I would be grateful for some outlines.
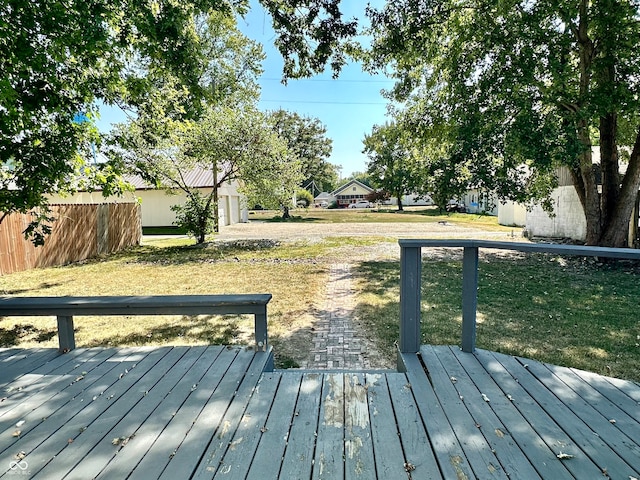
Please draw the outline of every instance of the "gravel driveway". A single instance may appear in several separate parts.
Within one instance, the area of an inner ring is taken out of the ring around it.
[[[457,226],[448,222],[438,223],[295,223],[251,221],[223,227],[216,238],[222,240],[253,239],[266,239],[289,240],[310,239],[337,236],[348,236],[352,237],[365,236],[387,237],[392,239],[407,238],[480,238],[505,239],[510,236],[509,232],[488,231],[466,227]],[[520,229],[515,229],[514,234],[520,235]]]

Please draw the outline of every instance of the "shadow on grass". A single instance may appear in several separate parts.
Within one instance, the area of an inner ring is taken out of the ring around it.
[[[133,345],[137,346],[178,343],[184,342],[189,343],[202,343],[214,345],[230,345],[238,343],[237,338],[240,333],[240,329],[237,323],[238,317],[232,316],[182,316],[179,321],[175,321],[170,324],[150,327],[140,332],[130,333],[126,335],[117,335],[105,336],[97,340],[90,341],[82,347],[114,346],[129,346]],[[77,333],[88,327],[80,326],[75,329]]]
[[[2,290],[2,295],[19,295],[23,293],[29,292],[33,290],[44,290],[61,286],[62,283],[43,282],[34,288],[19,288],[7,290]]]
[[[57,336],[57,329],[41,329],[30,324],[21,324],[13,326],[13,328],[0,328],[0,347],[5,348],[15,346],[19,344],[23,341],[28,338],[40,343],[41,342],[45,342]]]
[[[578,368],[640,381],[640,325],[637,321],[640,293],[640,284],[635,268],[622,264],[615,267],[568,260],[548,255],[529,255],[523,258],[505,257],[498,253],[484,255],[480,263],[477,324],[477,346],[484,349],[531,358],[554,364]],[[424,258],[423,263],[421,344],[459,345],[461,334],[461,304],[462,268],[460,260],[432,260]],[[363,262],[356,269],[361,292],[355,314],[367,325],[381,351],[388,351],[399,337],[399,265],[395,262]]]
[[[275,216],[264,220],[265,222],[272,223],[310,223],[321,222],[323,219],[316,217],[304,217],[292,215],[289,219],[284,219],[280,214]]]
[[[130,258],[132,262],[159,265],[179,265],[193,263],[212,263],[227,260],[243,254],[277,248],[281,245],[280,241],[265,239],[257,240],[242,240],[211,242],[199,245],[194,245],[163,247],[144,246],[121,255],[125,258]]]

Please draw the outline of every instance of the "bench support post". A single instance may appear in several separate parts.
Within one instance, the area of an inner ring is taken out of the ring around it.
[[[71,350],[75,349],[74,325],[72,316],[57,316],[57,320],[59,344],[59,350],[61,353],[65,353]]]
[[[255,313],[255,322],[254,326],[255,330],[255,335],[256,351],[268,351],[267,324],[267,316],[266,305],[264,311],[260,313]]]

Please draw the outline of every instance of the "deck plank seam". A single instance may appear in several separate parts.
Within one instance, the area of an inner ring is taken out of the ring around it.
[[[616,457],[621,461],[623,461],[614,450],[598,436],[594,435],[591,427],[574,414],[569,407],[562,401],[531,373],[530,368],[526,368],[514,357],[508,357],[502,360],[510,362],[512,366],[524,370],[526,377],[534,384],[528,388],[524,384],[523,386],[528,393],[540,406],[545,412],[547,416],[553,418],[558,426],[577,448],[576,455],[570,454],[577,457],[578,451],[592,462],[601,474],[607,466],[598,464],[601,452],[606,451],[609,457]],[[620,476],[624,479],[624,475],[618,475],[613,472],[615,476]],[[576,462],[567,462],[569,466]],[[558,452],[567,454],[571,452]],[[530,361],[527,365],[534,362]]]
[[[558,462],[548,462],[556,458],[556,454],[549,444],[527,418],[519,405],[520,401],[517,394],[515,398],[510,394],[515,392],[508,388],[503,387],[481,361],[478,355],[478,349],[473,356],[473,360],[469,360],[468,354],[451,348],[452,352],[458,359],[475,383],[477,383],[477,373],[470,371],[468,363],[472,363],[492,383],[485,386],[491,400],[489,404],[494,413],[503,424],[507,433],[520,449],[541,478],[559,478],[574,477],[566,467],[564,463]],[[526,432],[519,432],[515,429],[509,428],[509,425],[517,425],[521,428],[525,427]],[[549,473],[546,477],[543,468]],[[524,434],[524,439],[519,437]]]
[[[429,355],[431,361],[438,362],[434,367],[434,391],[442,407],[443,414],[451,426],[459,442],[467,457],[469,465],[477,477],[482,478],[485,474],[485,469],[489,469],[493,475],[500,475],[506,480],[507,476],[503,466],[489,442],[484,432],[477,426],[478,424],[464,398],[459,395],[449,376],[442,374],[446,372],[446,367],[440,358],[432,347],[422,346],[421,355]],[[463,412],[473,423],[474,430],[462,421]],[[457,408],[453,408],[451,402],[447,401],[446,389],[453,394],[454,403]],[[465,428],[467,429],[468,438],[461,438]],[[472,433],[478,432],[479,436],[475,439]],[[474,444],[468,444],[471,440]]]
[[[216,359],[220,360],[222,356],[222,369],[218,362],[213,362],[205,375],[207,385],[212,386],[209,395],[201,402],[194,400],[193,411],[186,410],[186,413],[180,411],[177,415],[192,415],[192,419],[186,430],[182,429],[180,441],[169,455],[165,449],[164,464],[158,469],[157,478],[168,476],[175,479],[175,472],[167,474],[167,469],[170,473],[176,465],[183,464],[183,471],[189,470],[181,459],[189,449],[188,445],[195,437],[201,436],[199,426],[209,418],[204,418],[212,399],[220,387],[230,381],[232,376],[227,377],[228,373],[235,369],[242,368],[249,368],[251,362],[247,361],[244,367],[244,358],[239,359],[241,349],[224,348]],[[207,432],[203,443],[198,450],[194,452],[195,458],[190,467],[194,471],[205,452],[211,437]],[[135,468],[130,476],[131,480],[138,478],[147,480],[148,474],[140,468]],[[143,458],[139,465],[147,465],[147,468],[157,468],[157,462],[152,461],[152,465],[148,467],[149,460]],[[213,430],[220,424],[218,420]],[[171,429],[181,427],[177,425]]]
[[[62,427],[44,438],[35,446],[31,448],[23,448],[26,453],[25,461],[27,458],[31,468],[34,464],[31,457],[35,456],[36,460],[45,454],[41,451],[44,444],[59,442],[57,449],[54,453],[55,456],[50,456],[43,465],[36,467],[37,470],[30,472],[36,475],[50,463],[51,459],[60,454],[65,449],[65,442],[67,438],[74,438],[78,435],[78,431],[74,431],[75,437],[69,437],[70,430],[68,426],[73,422],[79,423],[87,427],[99,417],[108,407],[94,415],[95,406],[94,402],[88,402],[80,407],[76,413],[73,414]],[[151,369],[159,359],[160,360],[170,353],[171,349],[170,347],[154,350],[131,366],[132,371],[136,366],[145,365],[139,368],[147,368],[146,363],[153,362],[147,369]],[[96,396],[101,396],[110,388],[126,388],[123,393],[127,391],[138,383],[132,383],[132,377],[128,375],[120,378],[114,378],[109,386]],[[83,417],[88,417],[86,422],[78,422],[78,416]],[[126,383],[131,383],[128,388]],[[152,356],[152,360],[147,360]],[[126,382],[122,382],[123,378]]]
[[[154,368],[159,362],[153,365],[143,376],[147,376],[150,383],[148,390],[149,395],[140,395],[137,387],[138,383],[134,381],[119,397],[107,397],[109,404],[92,422],[86,425],[87,429],[78,435],[86,433],[92,438],[91,443],[87,437],[78,442],[70,442],[66,448],[74,448],[63,458],[57,455],[41,469],[33,478],[53,478],[61,473],[63,467],[66,475],[78,468],[91,453],[102,446],[102,442],[110,442],[114,438],[112,433],[125,419],[139,408],[144,399],[154,399],[158,392],[153,392],[153,388],[160,389],[165,388],[164,375],[157,376],[158,369]],[[170,370],[182,362],[189,351],[188,347],[173,347],[162,360],[168,359],[169,366],[162,371]],[[119,419],[115,425],[107,424],[106,419],[113,412]],[[132,375],[131,371],[127,376]],[[111,398],[116,398],[112,402]]]
[[[438,351],[438,355],[445,370],[449,376],[452,384],[460,396],[468,400],[464,402],[479,430],[483,435],[494,453],[503,470],[508,476],[516,478],[530,478],[541,477],[540,473],[525,452],[523,447],[495,407],[496,403],[505,408],[512,407],[510,400],[503,401],[507,394],[498,387],[490,377],[485,377],[480,381],[463,361],[463,356],[472,355],[473,361],[477,362],[476,357],[471,354],[460,351],[458,347],[449,346]],[[442,355],[448,357],[443,360]]]
[[[422,421],[423,426],[433,450],[443,477],[457,478],[466,476],[470,479],[475,478],[470,466],[469,460],[449,422],[444,419],[444,423],[440,425],[439,416],[434,414],[434,409],[437,409],[437,413],[443,415],[443,408],[433,389],[433,385],[427,375],[426,366],[419,355],[411,354],[405,358],[407,369],[406,376],[412,386],[412,389],[420,390],[421,396],[416,395],[414,390],[414,396]],[[436,431],[441,428],[445,430],[449,440],[444,440],[443,431]]]
[[[259,380],[264,370],[268,355],[259,355],[260,352],[255,352],[248,367],[238,380],[237,385],[221,419],[221,423],[216,428],[198,464],[195,468],[190,479],[207,478],[215,473],[229,446],[230,440],[225,442],[225,438],[232,439],[236,432]],[[228,421],[230,429],[225,431],[226,422]],[[214,444],[218,436],[218,447]],[[240,415],[230,415],[236,411]],[[219,431],[222,424],[223,430]]]
[[[140,454],[140,438],[151,437],[147,442],[147,446],[131,469],[129,473],[133,472],[149,453],[182,408],[190,400],[212,365],[216,363],[222,352],[221,347],[209,346],[200,349],[200,356],[194,362],[185,375],[181,377],[174,387],[164,396],[153,411],[151,411],[134,432],[130,438],[136,437],[135,446],[136,455]],[[117,473],[118,466],[129,456],[133,455],[133,449],[131,445],[127,451],[122,446],[116,453],[110,462],[106,464],[96,477],[107,478],[118,478],[123,475]],[[163,420],[162,427],[152,432],[146,433],[151,428],[146,421],[160,409],[165,409],[176,399],[174,391],[178,392],[179,405],[173,405],[173,415],[168,419]],[[107,473],[116,469],[115,475]],[[190,374],[197,375],[192,378]],[[184,394],[188,389],[188,393]]]
[[[597,436],[608,448],[630,468],[635,471],[640,470],[640,452],[637,447],[633,449],[634,442],[587,401],[568,384],[547,368],[543,363],[531,363],[528,369],[535,378],[553,395],[588,429],[595,435],[594,424],[598,424]],[[520,357],[515,357],[521,365],[528,361]],[[571,392],[578,398],[571,399],[566,396]],[[601,466],[602,471],[607,473],[607,466]],[[634,460],[638,463],[633,464]]]

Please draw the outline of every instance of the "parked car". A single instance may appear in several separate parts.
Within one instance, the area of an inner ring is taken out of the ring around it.
[[[373,208],[374,206],[372,203],[366,200],[359,200],[354,203],[349,204],[347,208]]]
[[[466,207],[464,203],[459,201],[451,200],[451,202],[450,200],[444,209],[448,212],[453,212],[466,213]]]

